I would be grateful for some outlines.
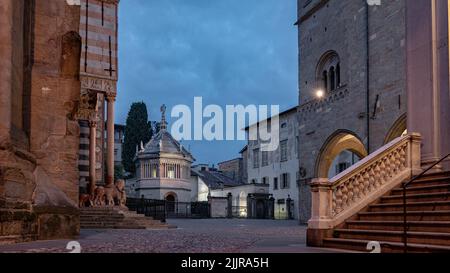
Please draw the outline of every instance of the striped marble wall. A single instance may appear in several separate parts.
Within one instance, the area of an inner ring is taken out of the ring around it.
[[[83,42],[82,52],[80,64],[80,70],[82,74],[94,75],[106,78],[117,80],[118,57],[117,54],[118,49],[117,36],[117,15],[118,9],[116,1],[96,0],[81,0],[80,34],[82,38]]]

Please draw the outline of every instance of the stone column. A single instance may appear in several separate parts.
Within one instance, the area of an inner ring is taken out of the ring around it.
[[[89,122],[90,133],[89,152],[89,179],[90,177],[89,191],[88,191],[90,195],[94,195],[96,186],[96,139],[97,121],[95,118],[91,118]]]
[[[422,156],[422,165],[426,166],[431,164],[450,152],[450,109],[449,86],[449,58],[448,35],[448,1],[431,0],[406,1],[407,9],[406,19],[407,25],[407,84],[408,106],[408,131],[420,133],[423,137]]]
[[[106,186],[110,186],[114,184],[114,111],[115,95],[108,94],[107,98],[107,169]]]

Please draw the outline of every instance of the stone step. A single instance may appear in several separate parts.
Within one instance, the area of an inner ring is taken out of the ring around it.
[[[331,248],[344,249],[365,252],[371,252],[367,248],[367,246],[370,241],[368,240],[344,239],[338,238],[328,238],[324,240],[324,247]],[[418,244],[408,243],[408,252],[415,253],[446,253],[450,252],[450,246],[442,246],[426,244]],[[404,247],[403,243],[383,241],[380,241],[381,249],[381,253],[404,253]]]
[[[404,221],[388,221],[384,220],[380,221],[368,221],[356,220],[346,221],[346,229],[371,230],[384,230],[403,231],[404,225]],[[435,232],[450,233],[450,221],[407,221],[407,226],[409,231]]]
[[[81,228],[90,229],[147,229],[145,228],[154,229],[168,228],[168,225],[158,220],[155,220],[142,214],[138,214],[125,208],[99,207],[94,207],[92,208],[82,208],[80,218],[81,224]]]
[[[407,194],[431,193],[445,192],[450,190],[450,183],[446,183],[438,185],[418,186],[412,186],[407,188]],[[395,195],[402,195],[403,193],[403,188],[396,188],[392,190],[392,194]]]
[[[450,192],[446,191],[447,192],[430,193],[408,194],[407,193],[406,198],[407,202],[414,202],[435,201],[449,201],[450,199]],[[385,196],[381,197],[380,201],[383,203],[395,203],[402,202],[403,200],[403,195],[391,195],[389,196]]]
[[[80,228],[85,229],[164,229],[175,228],[173,227],[165,224],[159,223],[94,223],[89,222],[85,223],[81,223]]]
[[[450,210],[443,210],[439,211],[407,211],[407,220],[410,221],[450,221]],[[382,212],[362,212],[358,214],[358,219],[364,221],[403,221],[403,211],[384,211]]]
[[[429,211],[450,210],[450,201],[427,201],[423,202],[407,202],[407,211]],[[369,211],[374,212],[398,211],[403,211],[403,203],[398,202],[396,203],[386,203],[374,204],[369,206]]]
[[[156,227],[165,226],[166,224],[159,222],[161,221],[153,220],[138,220],[140,221],[132,220],[125,220],[127,219],[120,221],[111,220],[95,221],[81,221],[80,225],[81,225],[82,228],[116,228],[121,227],[119,228],[126,229],[128,226],[130,229],[134,229],[137,227],[147,228],[150,227]]]
[[[376,241],[401,242],[403,241],[403,231],[383,230],[367,230],[345,229],[334,229],[334,238],[363,240]],[[450,246],[450,233],[432,232],[424,232],[408,231],[408,243],[426,244]]]
[[[450,176],[446,176],[436,175],[436,177],[425,177],[418,180],[416,180],[410,183],[408,186],[414,187],[415,186],[424,186],[439,185],[446,184],[450,183]]]
[[[0,236],[0,245],[6,245],[20,243],[34,241],[36,241],[38,237],[37,234],[29,234],[25,235],[4,235]]]

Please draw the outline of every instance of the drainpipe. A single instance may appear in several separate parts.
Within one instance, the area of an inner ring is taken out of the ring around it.
[[[370,68],[369,70],[370,64],[370,47],[369,26],[370,23],[369,18],[369,5],[367,0],[364,0],[366,7],[366,121],[367,143],[367,151],[369,155],[371,153],[370,148],[370,113],[369,115],[370,109],[370,74],[369,76]]]

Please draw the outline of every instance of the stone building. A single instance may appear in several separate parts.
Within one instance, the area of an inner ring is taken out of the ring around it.
[[[222,190],[226,188],[230,188],[242,185],[243,183],[230,177],[230,176],[223,172],[214,168],[212,168],[207,165],[198,165],[196,166],[192,166],[191,171],[191,179],[193,182],[193,192],[198,193],[192,201],[199,202],[207,202],[209,197],[213,196],[216,197],[227,197],[225,196],[217,196],[212,193],[217,190]],[[243,197],[246,198],[246,195]]]
[[[242,183],[247,183],[247,178],[245,173],[244,175],[243,159],[242,157],[234,159],[218,163],[218,169],[226,175],[233,179]]]
[[[311,196],[309,184],[312,178],[333,176],[405,132],[407,118],[406,114],[407,102],[406,91],[405,0],[385,1],[379,6],[368,6],[367,1],[351,0],[347,1],[327,0],[298,0],[299,58],[300,67],[299,76],[299,134],[300,204],[300,220],[303,224],[310,218]]]
[[[21,0],[5,0],[0,2],[1,37],[0,57],[2,61],[0,77],[1,82],[0,111],[2,118],[0,126],[0,220],[1,228],[0,241],[17,241],[73,237],[79,233],[80,223],[78,204],[80,189],[92,193],[97,183],[104,183],[111,188],[114,172],[114,99],[116,95],[117,67],[117,18],[118,0],[82,0],[81,5],[74,1],[51,0],[43,1]],[[106,120],[110,125],[106,138],[102,131]],[[106,154],[106,180],[103,176],[104,154]],[[94,183],[87,189],[89,180]]]
[[[329,247],[365,251],[369,242],[382,241],[380,252],[432,252],[449,251],[449,231],[445,214],[448,209],[450,170],[449,22],[449,2],[436,0],[396,1],[381,1],[381,5],[368,5],[369,1],[312,1],[299,1],[300,59],[300,99],[302,104],[299,109],[300,125],[300,164],[304,163],[305,173],[300,193],[301,198],[312,196],[311,203],[304,202],[305,211],[311,206],[311,216],[308,222],[307,243],[311,246]],[[344,151],[348,151],[362,158],[351,167],[331,178],[327,177],[332,161]]]
[[[137,173],[136,172],[135,190],[138,196],[148,199],[165,200],[171,202],[191,202],[192,198],[197,194],[195,187],[190,179],[191,173],[191,165],[195,160],[189,151],[188,151],[176,140],[172,136],[167,130],[167,125],[165,117],[165,105],[162,108],[162,117],[160,130],[145,146],[141,143],[141,147],[137,147],[135,161]]]
[[[246,183],[233,179],[226,173],[214,168],[202,164],[202,165],[193,166],[191,170],[191,179],[193,182],[195,192],[197,192],[197,198],[192,201],[205,202],[209,201],[212,207],[216,206],[214,200],[227,200],[225,208],[226,210],[225,217],[264,219],[273,219],[273,199],[269,192],[269,184],[256,184]]]
[[[248,181],[253,184],[259,184],[268,185],[269,192],[275,200],[275,204],[274,211],[276,219],[298,219],[298,210],[299,198],[297,180],[299,176],[298,141],[298,130],[297,107],[294,107],[279,114],[279,122],[280,126],[279,133],[279,139],[280,141],[278,149],[272,152],[261,151],[261,140],[254,141],[250,140],[247,146],[247,165]],[[271,120],[267,120],[268,125]],[[250,126],[247,131],[251,130]]]
[[[79,34],[80,6],[69,6],[66,1],[54,0],[39,1],[23,0],[1,0],[0,8],[0,134],[0,242],[15,242],[39,239],[69,238],[79,234],[78,189],[78,178],[77,159],[79,140],[79,127],[76,115],[80,98],[80,70],[81,38]]]
[[[96,185],[105,185],[109,186],[113,185],[115,159],[114,152],[115,148],[114,109],[115,100],[117,93],[118,67],[118,45],[117,41],[118,33],[118,0],[81,0],[79,26],[79,31],[82,41],[82,50],[79,63],[80,67],[81,95],[78,118],[81,130],[81,141],[79,151],[80,189],[92,194]]]

